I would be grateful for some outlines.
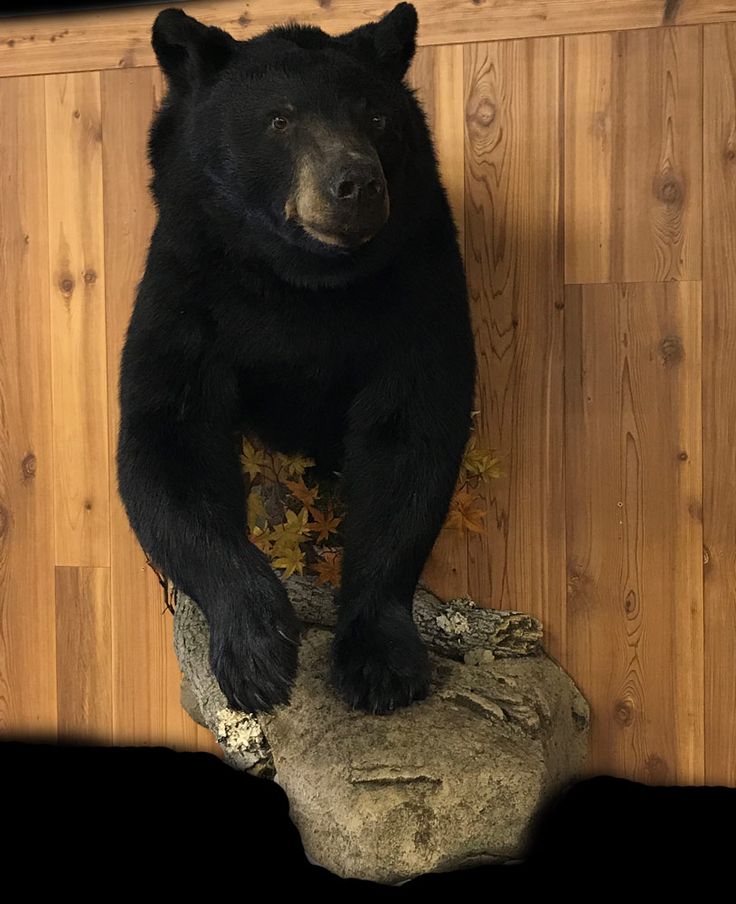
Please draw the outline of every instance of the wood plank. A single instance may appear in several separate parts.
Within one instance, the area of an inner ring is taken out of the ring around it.
[[[117,744],[158,744],[184,749],[201,748],[200,730],[181,707],[179,700],[180,676],[173,647],[171,615],[164,608],[161,589],[130,527],[113,478],[110,485],[111,548],[111,591],[114,632],[114,737]],[[155,222],[155,211],[147,187],[151,175],[146,158],[146,142],[152,113],[162,98],[162,75],[154,68],[110,71],[101,74],[105,230],[105,270],[108,288],[106,302],[108,380],[107,415],[110,430],[109,467],[114,476],[119,420],[118,389],[120,357],[138,283],[142,275],[151,231]]]
[[[449,4],[446,0],[414,0],[420,17],[419,45],[435,45],[619,30],[654,28],[661,25],[717,23],[736,20],[736,0],[586,0],[585,5],[578,0],[494,0],[493,4],[471,0]],[[157,12],[171,4],[16,18],[0,23],[0,76],[150,66],[155,62],[150,43],[150,28]],[[274,25],[293,19],[338,33],[377,19],[392,6],[380,0],[251,0],[246,5],[240,0],[201,1],[186,3],[186,11],[206,23],[224,28],[240,40],[247,39]]]
[[[98,73],[46,76],[47,177],[49,214],[50,284],[52,344],[55,521],[55,553],[57,565],[107,566],[109,562],[109,506],[106,385],[105,295],[102,194],[102,162],[99,81]]]
[[[548,649],[557,657],[564,651],[565,552],[564,548],[563,321],[561,224],[560,219],[561,40],[551,38],[465,46],[466,178],[466,261],[479,360],[479,436],[483,444],[503,454],[505,475],[492,483],[486,495],[489,533],[469,537],[470,596],[487,606],[527,610],[544,620]]]
[[[449,45],[434,47],[418,48],[409,73],[409,83],[417,91],[431,130],[440,167],[441,177],[447,191],[459,235],[461,248],[464,252],[464,165],[465,161],[464,132],[464,90],[463,47]]]
[[[704,230],[703,295],[703,386],[704,540],[707,559],[705,567],[705,645],[706,779],[707,783],[736,786],[736,754],[734,714],[736,710],[736,550],[734,535],[736,520],[736,417],[736,195],[736,26],[715,26],[704,29]]]
[[[419,48],[409,73],[410,84],[416,91],[427,116],[437,154],[442,179],[446,189],[459,235],[460,247],[464,252],[464,101],[463,48],[459,45]],[[447,600],[468,593],[467,534],[459,529],[445,528],[440,532],[420,579],[441,598]]]
[[[565,38],[565,177],[566,279],[567,283],[624,282],[701,278],[701,179],[702,80],[701,33],[699,28],[666,29]]]
[[[697,783],[703,780],[703,646],[701,388],[701,295],[699,283],[673,283],[571,287],[567,291],[565,336],[568,584],[566,665],[592,706],[592,769],[654,783]]]
[[[112,695],[111,622],[109,568],[69,567],[57,567],[55,577],[56,624],[57,628],[57,654],[58,722],[60,738],[90,741],[103,744],[111,744],[113,714]]]
[[[0,732],[24,737],[56,735],[55,617],[54,606],[53,481],[49,295],[48,280],[49,259],[47,213],[45,97],[42,77],[0,80],[0,106],[4,123],[0,133],[0,398]]]

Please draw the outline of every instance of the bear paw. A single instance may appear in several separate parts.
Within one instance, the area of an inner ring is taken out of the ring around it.
[[[251,610],[211,629],[210,642],[210,659],[213,672],[231,707],[248,713],[271,712],[276,705],[288,704],[297,670],[300,626],[293,612],[281,613],[282,617],[266,612],[260,618]]]
[[[427,697],[430,684],[430,665],[427,651],[409,614],[403,611],[382,618],[378,624],[357,620],[338,632],[333,643],[330,679],[333,686],[350,707],[374,714],[385,714]]]

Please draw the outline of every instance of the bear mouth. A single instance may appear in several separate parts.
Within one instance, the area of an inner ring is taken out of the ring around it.
[[[359,247],[370,241],[377,231],[353,230],[331,231],[324,228],[322,224],[300,221],[299,225],[308,235],[323,244],[333,248],[350,249]]]

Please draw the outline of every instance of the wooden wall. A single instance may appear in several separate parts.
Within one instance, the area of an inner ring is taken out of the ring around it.
[[[505,474],[486,491],[488,533],[470,536],[445,530],[425,573],[441,594],[468,593],[484,605],[530,611],[544,619],[549,651],[569,670],[593,705],[592,769],[655,782],[736,782],[736,2],[637,0],[508,0],[491,4],[418,0],[421,46],[410,75],[429,114],[464,248],[479,358],[479,428],[484,442],[505,454]],[[146,129],[163,89],[147,40],[156,7],[0,21],[0,724],[6,734],[91,737],[106,742],[212,749],[212,741],[180,710],[169,614],[116,496],[114,465],[118,358],[153,219],[145,157]],[[348,0],[254,0],[247,6],[229,1],[183,6],[243,38],[291,15],[337,32],[381,13],[389,4]]]

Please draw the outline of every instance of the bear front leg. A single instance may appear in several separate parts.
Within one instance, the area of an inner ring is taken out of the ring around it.
[[[219,684],[232,707],[248,712],[269,711],[276,705],[288,702],[297,667],[299,624],[284,587],[263,553],[247,539],[246,496],[236,437],[206,420],[188,421],[163,408],[147,411],[124,409],[118,451],[119,490],[132,525],[144,550],[173,583],[198,603],[209,622],[211,666]]]
[[[429,379],[404,379],[403,388],[393,374],[363,391],[351,408],[343,475],[346,509],[342,579],[338,596],[338,624],[332,651],[331,682],[350,706],[374,713],[386,713],[428,695],[430,672],[428,654],[412,619],[413,597],[417,582],[446,517],[469,433],[472,402],[472,375],[469,371],[453,384]]]

